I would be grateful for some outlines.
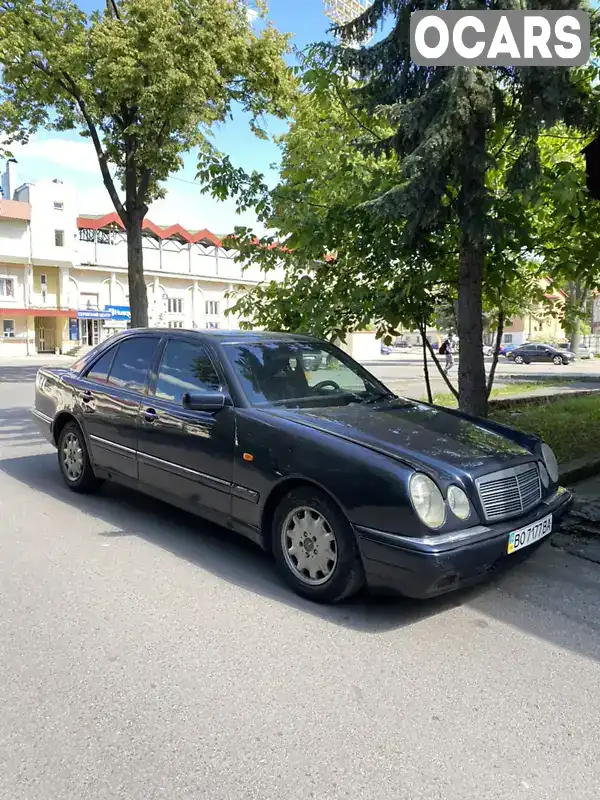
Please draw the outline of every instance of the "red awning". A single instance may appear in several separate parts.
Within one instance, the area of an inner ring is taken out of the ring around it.
[[[77,317],[77,310],[61,309],[50,309],[28,308],[0,307],[0,315],[7,316],[23,316],[46,317]]]

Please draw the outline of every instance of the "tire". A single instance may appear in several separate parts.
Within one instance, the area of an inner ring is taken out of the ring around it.
[[[556,355],[553,359],[553,363],[558,366],[558,365],[567,364],[568,362],[561,357]]]
[[[520,355],[518,355],[514,357],[514,362],[517,364],[521,364],[525,363],[524,360],[524,358]]]
[[[69,422],[64,427],[59,435],[58,446],[58,461],[62,477],[69,489],[78,493],[91,493],[97,491],[104,482],[95,476],[90,460],[86,442],[80,427],[74,422]]]
[[[280,502],[274,513],[272,527],[272,549],[278,569],[286,583],[300,596],[321,603],[336,603],[358,592],[365,583],[364,571],[354,534],[348,521],[342,512],[324,492],[312,487],[298,487],[287,493]],[[294,533],[296,528],[298,538],[305,537],[298,555],[290,554],[289,549],[294,546]],[[307,528],[299,529],[304,520],[308,520]],[[328,559],[324,549],[329,541],[327,552],[333,556]]]

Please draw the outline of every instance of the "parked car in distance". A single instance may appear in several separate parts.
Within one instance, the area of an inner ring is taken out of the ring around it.
[[[508,358],[519,364],[529,364],[535,362],[552,363],[556,365],[566,365],[570,363],[576,358],[575,354],[558,348],[551,345],[534,343],[528,343],[506,353]]]
[[[510,343],[501,346],[499,350],[499,354],[502,355],[507,356],[509,352],[510,352],[518,347],[518,345]]]
[[[397,339],[394,344],[395,347],[401,349],[412,349],[412,345],[409,341],[400,339]]]
[[[380,351],[382,355],[389,355],[393,353],[393,347],[385,344],[381,342],[381,346]]]
[[[541,440],[487,420],[475,421],[457,411],[397,397],[385,385],[336,346],[307,336],[261,332],[148,329],[127,330],[101,343],[69,368],[45,367],[37,371],[33,416],[46,437],[58,449],[58,466],[66,485],[76,493],[96,491],[106,479],[139,490],[238,532],[272,553],[281,575],[298,594],[318,602],[336,602],[366,586],[419,598],[435,596],[484,579],[494,568],[514,563],[550,534],[554,521],[567,510],[571,494],[558,485],[558,465],[550,447]],[[329,362],[325,375],[311,372],[306,361]]]
[[[593,355],[592,351],[588,347],[584,345],[580,345],[577,350],[577,357],[581,359],[592,359]],[[558,348],[562,351],[567,351],[572,352],[570,349],[570,343],[566,342],[567,343],[560,343]]]

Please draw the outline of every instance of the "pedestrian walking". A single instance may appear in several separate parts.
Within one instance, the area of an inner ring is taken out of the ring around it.
[[[441,346],[439,351],[441,355],[445,355],[446,364],[445,365],[445,372],[447,375],[454,364],[454,360],[453,356],[454,352],[454,346],[453,341],[451,336],[448,336]]]

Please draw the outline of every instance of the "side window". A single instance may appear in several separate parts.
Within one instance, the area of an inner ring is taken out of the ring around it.
[[[159,341],[158,337],[141,336],[124,341],[120,344],[111,368],[108,380],[109,384],[121,388],[139,392],[144,392],[146,388],[148,373]]]
[[[87,373],[87,379],[97,382],[103,383],[107,382],[110,369],[117,348],[111,348],[99,358]]]
[[[184,393],[199,394],[221,390],[221,381],[206,350],[202,346],[181,340],[171,339],[166,346],[158,372],[158,377],[155,392],[155,397],[181,404]]]

